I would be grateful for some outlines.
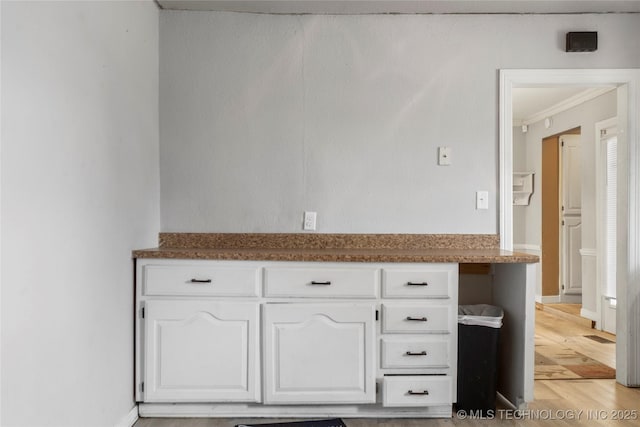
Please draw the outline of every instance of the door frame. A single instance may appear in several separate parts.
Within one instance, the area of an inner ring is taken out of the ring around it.
[[[640,386],[640,306],[637,302],[640,298],[640,131],[638,124],[640,101],[640,69],[499,69],[499,229],[502,249],[513,250],[513,212],[512,201],[513,161],[513,118],[512,91],[514,87],[583,86],[617,86],[617,93],[619,138],[618,145],[619,176],[627,178],[618,182],[618,197],[620,209],[618,209],[618,251],[617,266],[618,276],[617,289],[618,303],[617,307],[616,380],[625,386]]]

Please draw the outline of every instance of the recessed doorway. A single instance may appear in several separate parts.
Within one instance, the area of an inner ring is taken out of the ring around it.
[[[513,168],[513,119],[512,90],[516,87],[565,86],[615,86],[617,94],[617,115],[620,134],[618,141],[618,177],[625,177],[618,182],[618,206],[625,206],[616,210],[617,221],[616,230],[618,252],[616,260],[617,268],[617,332],[616,353],[617,381],[623,385],[640,386],[640,311],[631,304],[640,298],[640,281],[638,277],[640,266],[640,133],[638,127],[638,110],[640,103],[640,70],[593,70],[583,69],[578,70],[501,70],[500,75],[500,223],[501,248],[509,250],[513,249],[513,208],[512,204]]]

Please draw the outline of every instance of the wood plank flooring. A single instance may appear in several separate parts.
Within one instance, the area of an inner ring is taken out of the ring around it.
[[[559,317],[579,323],[587,328],[591,328],[593,322],[589,319],[580,316],[581,306],[580,304],[566,304],[554,303],[552,304],[536,304],[536,308],[544,311],[555,316]]]
[[[475,426],[561,427],[590,426],[640,427],[640,388],[627,388],[618,384],[613,380],[546,380],[535,382],[534,402],[530,403],[528,410],[518,414],[511,411],[499,410],[493,419],[463,419],[455,415],[450,419],[357,419],[343,418],[347,427],[362,427]],[[615,344],[603,344],[584,337],[586,335],[597,335],[615,341],[615,336],[579,325],[566,319],[557,317],[536,309],[536,342],[552,341],[562,343],[597,360],[615,368]],[[134,427],[232,427],[240,423],[264,423],[295,420],[210,418],[203,419],[154,418],[141,418]]]
[[[564,345],[576,351],[586,355],[610,367],[615,368],[615,343],[600,343],[586,337],[586,335],[595,335],[606,339],[615,342],[615,335],[589,328],[583,326],[565,318],[555,316],[546,310],[536,310],[536,321],[535,336],[536,344],[544,344],[549,341]]]

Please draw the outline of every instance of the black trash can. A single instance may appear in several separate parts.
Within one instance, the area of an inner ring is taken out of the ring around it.
[[[457,410],[462,410],[485,417],[495,414],[496,405],[497,367],[499,335],[503,317],[503,310],[499,307],[482,304],[480,305],[463,305],[458,307],[458,360],[457,383]]]

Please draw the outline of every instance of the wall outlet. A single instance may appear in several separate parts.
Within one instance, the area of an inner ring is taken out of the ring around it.
[[[489,208],[488,201],[488,191],[477,191],[476,196],[476,209],[481,209],[485,210]]]
[[[442,147],[438,147],[438,165],[451,165],[451,147],[447,147],[441,146]]]
[[[317,214],[318,213],[314,212],[305,211],[304,214],[303,226],[303,230],[316,230],[316,224]]]

